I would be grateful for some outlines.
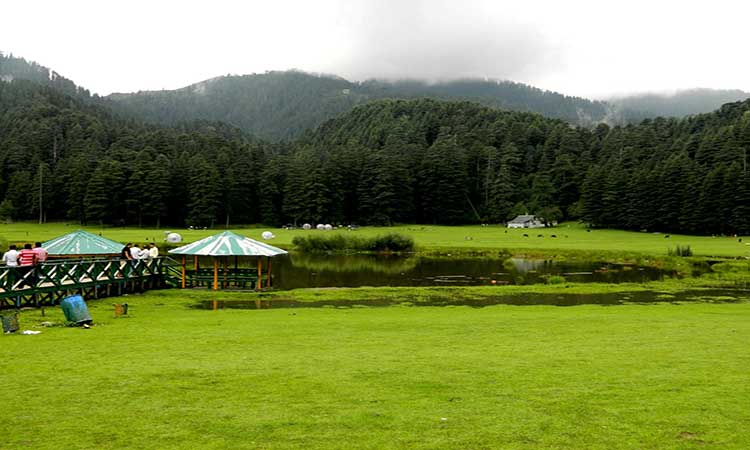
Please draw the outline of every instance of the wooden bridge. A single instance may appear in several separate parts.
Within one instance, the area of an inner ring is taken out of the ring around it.
[[[92,259],[51,261],[28,267],[0,267],[0,308],[31,306],[49,306],[57,304],[65,297],[77,293],[89,299],[133,293],[153,289],[179,286],[182,272],[182,265],[167,257],[137,260],[103,259]]]

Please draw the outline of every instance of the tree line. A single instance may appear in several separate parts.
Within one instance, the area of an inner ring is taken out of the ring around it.
[[[129,225],[212,226],[254,223],[277,225],[310,222],[373,224],[412,223],[497,223],[528,212],[550,220],[583,220],[594,226],[700,233],[750,233],[747,210],[750,206],[746,154],[750,144],[750,101],[728,104],[716,112],[683,119],[655,119],[624,127],[581,128],[531,113],[494,110],[474,103],[430,100],[383,100],[361,105],[290,142],[264,143],[230,126],[213,122],[189,122],[166,128],[122,118],[103,105],[23,80],[0,82],[0,217],[18,220],[43,219]]]

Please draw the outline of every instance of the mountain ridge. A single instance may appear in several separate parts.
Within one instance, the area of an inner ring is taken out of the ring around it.
[[[357,82],[325,74],[311,74],[300,71],[273,71],[260,74],[234,75],[211,78],[179,89],[164,91],[143,91],[131,94],[116,93],[108,96],[118,110],[127,115],[166,124],[192,118],[224,121],[257,135],[274,140],[292,139],[355,106],[374,100],[389,98],[400,99],[423,98],[470,101],[495,108],[539,113],[548,117],[566,120],[575,125],[591,126],[604,121],[614,124],[612,108],[604,102],[569,96],[510,81],[466,79],[431,83],[419,80],[404,80],[394,81],[373,79]]]
[[[433,82],[416,79],[351,81],[336,75],[295,70],[275,71],[242,75],[225,75],[214,77],[173,90],[147,90],[130,93],[115,93],[102,97],[83,88],[52,70],[33,62],[0,53],[0,81],[21,78],[58,89],[67,94],[92,102],[105,105],[123,117],[168,126],[194,122],[222,122],[259,138],[275,141],[292,140],[359,105],[382,99],[405,99],[428,98],[452,101],[469,101],[497,109],[537,113],[550,118],[564,120],[574,125],[592,128],[598,124],[623,125],[657,117],[680,117],[708,112],[718,109],[722,104],[747,99],[750,94],[739,90],[719,90],[700,88],[679,91],[672,95],[653,93],[637,94],[594,100],[563,94],[508,80],[468,78]]]

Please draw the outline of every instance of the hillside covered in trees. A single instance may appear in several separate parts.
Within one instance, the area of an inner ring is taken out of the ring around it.
[[[85,98],[90,96],[89,91],[76,85],[73,81],[68,79],[54,71],[37,63],[28,61],[22,58],[6,55],[0,51],[0,81],[9,82],[15,79],[32,81],[37,84],[50,87],[68,95]]]
[[[257,171],[264,151],[273,152],[272,147],[260,148],[245,139],[243,133],[222,124],[192,123],[169,129],[120,120],[103,107],[88,104],[51,88],[22,80],[0,83],[0,163],[2,168],[0,216],[15,219],[38,218],[41,197],[43,217],[47,220],[70,220],[85,223],[124,224],[213,224],[218,218],[249,223],[260,219],[253,206],[256,199],[256,178],[246,175]]]
[[[717,109],[724,104],[749,99],[750,93],[739,90],[695,89],[687,89],[668,94],[653,93],[630,95],[617,98],[611,98],[606,101],[610,104],[616,106],[618,110],[630,111],[631,116],[644,118],[663,117],[682,117],[709,112]]]
[[[605,103],[567,96],[508,81],[460,80],[438,83],[428,83],[420,81],[385,81],[371,80],[359,83],[332,76],[310,74],[297,71],[287,71],[240,76],[226,76],[204,81],[178,90],[141,92],[133,94],[114,94],[108,97],[115,109],[130,117],[143,119],[149,122],[169,125],[183,121],[197,119],[226,122],[253,134],[270,140],[291,139],[356,106],[377,99],[404,99],[427,98],[450,100],[468,100],[499,109],[536,112],[548,117],[564,119],[571,123],[586,126],[609,120],[624,120],[623,113],[613,113],[612,108]]]
[[[737,90],[692,89],[678,92],[672,95],[651,94],[635,95],[601,101],[568,96],[509,81],[469,79],[432,83],[417,80],[395,81],[374,80],[351,82],[338,77],[288,71],[239,76],[226,76],[204,81],[178,90],[141,92],[132,94],[114,94],[108,97],[115,109],[127,116],[165,125],[194,120],[222,121],[268,140],[294,139],[302,133],[361,104],[380,99],[434,99],[450,101],[469,101],[497,109],[538,113],[546,117],[560,119],[576,126],[592,128],[601,122],[613,126],[639,122],[644,119],[658,117],[680,117],[713,111],[725,103],[748,99],[750,94]]]
[[[205,226],[245,223],[281,224],[311,222],[382,224],[398,222],[447,223],[503,222],[517,213],[535,213],[548,220],[581,219],[595,226],[700,233],[750,233],[750,191],[746,157],[750,144],[750,101],[728,104],[716,112],[685,119],[656,119],[614,129],[602,124],[591,130],[532,113],[504,111],[472,103],[429,100],[383,100],[361,105],[288,143],[272,144],[253,139],[236,128],[213,122],[184,122],[170,128],[121,119],[108,108],[36,83],[16,79],[0,83],[0,216],[16,219],[37,219],[41,205],[44,218],[95,223],[144,225]]]
[[[498,109],[539,113],[546,117],[562,119],[574,125],[591,128],[600,123],[623,125],[655,117],[680,117],[713,111],[725,103],[748,99],[750,93],[738,90],[689,89],[670,94],[637,94],[597,101],[568,96],[509,81],[467,79],[430,83],[418,80],[387,81],[379,80],[353,82],[331,75],[319,75],[296,71],[274,72],[240,76],[223,76],[203,81],[181,89],[114,94],[104,98],[94,94],[54,71],[33,62],[0,52],[0,80],[24,79],[53,88],[87,102],[109,107],[124,117],[169,126],[195,121],[223,122],[256,136],[273,141],[296,139],[304,132],[361,104],[380,99],[412,99],[427,98],[451,101],[470,101]]]

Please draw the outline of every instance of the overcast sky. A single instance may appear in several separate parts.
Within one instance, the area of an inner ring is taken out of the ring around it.
[[[695,87],[726,88],[750,90],[750,60],[748,56],[750,1],[634,0],[623,1],[445,0],[348,0],[140,1],[26,1],[4,2],[0,24],[0,51],[36,61],[98,94],[179,88],[217,75],[259,73],[271,70],[297,69],[336,74],[355,81],[368,78],[426,78],[431,80],[473,77],[508,79],[571,95],[595,97],[634,92],[663,91]]]

